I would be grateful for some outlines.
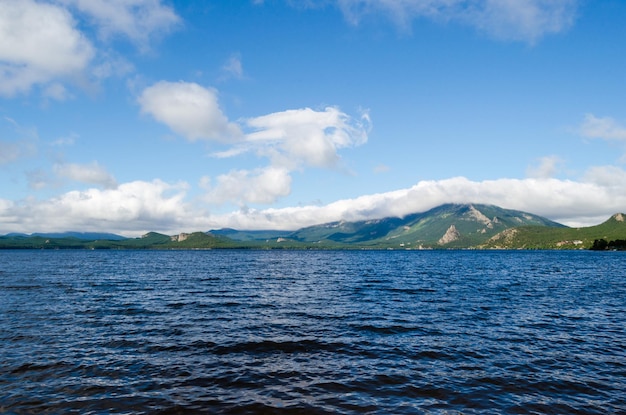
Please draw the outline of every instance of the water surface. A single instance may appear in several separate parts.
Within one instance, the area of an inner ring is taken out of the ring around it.
[[[153,414],[219,413],[524,414],[593,414],[626,413],[626,257],[623,253],[585,252],[379,251],[0,251],[0,413]]]

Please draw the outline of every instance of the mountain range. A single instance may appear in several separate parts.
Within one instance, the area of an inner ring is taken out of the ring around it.
[[[75,232],[48,234],[11,234],[0,237],[0,248],[56,248],[121,249],[202,249],[225,248],[268,249],[482,249],[590,249],[597,240],[626,240],[626,215],[619,213],[600,225],[582,228],[571,228],[534,214],[483,204],[445,204],[424,212],[411,214],[404,217],[390,217],[373,220],[349,222],[343,221],[321,224],[300,229],[295,231],[218,229],[207,232],[182,233],[177,235],[167,235],[151,232],[139,238],[128,238],[108,233],[87,233]]]

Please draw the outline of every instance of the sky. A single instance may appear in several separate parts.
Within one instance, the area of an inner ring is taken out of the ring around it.
[[[136,237],[150,231],[171,234],[228,227],[239,229],[291,229],[340,220],[363,220],[425,211],[444,203],[486,203],[537,214],[570,226],[593,226],[626,209],[626,2],[619,0],[0,0],[0,235],[15,232],[101,231]]]

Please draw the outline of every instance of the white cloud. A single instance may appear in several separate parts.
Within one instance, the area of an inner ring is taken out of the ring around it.
[[[409,27],[412,20],[419,17],[424,17],[442,21],[458,21],[468,24],[497,38],[533,42],[547,34],[560,32],[570,27],[574,21],[578,0],[410,0],[336,0],[350,23],[356,24],[366,15],[376,15],[384,12],[405,30]]]
[[[219,106],[216,90],[193,83],[161,81],[143,90],[138,100],[142,112],[150,115],[156,120],[166,125],[172,130],[190,140],[206,139],[228,143],[237,142],[238,146],[213,154],[221,158],[234,156],[255,149],[259,155],[270,158],[273,165],[293,170],[297,166],[304,165],[320,167],[330,167],[335,165],[338,160],[337,149],[360,145],[366,142],[371,120],[367,112],[363,112],[360,120],[356,120],[334,107],[328,107],[322,111],[317,111],[307,108],[278,112],[245,120],[244,125],[252,131],[244,134],[240,125],[229,121]]]
[[[626,171],[623,170],[615,166],[596,166],[589,169],[585,174],[584,178],[586,182],[591,183],[616,192],[623,192],[626,187],[624,184],[626,183]]]
[[[0,95],[11,97],[18,93],[28,92],[34,85],[44,85],[55,80],[79,76],[89,64],[95,53],[92,45],[76,27],[75,21],[66,10],[56,5],[37,2],[30,0],[3,0],[0,9]],[[49,97],[63,98],[66,94],[57,87],[52,86],[48,91]]]
[[[626,128],[611,117],[597,117],[592,114],[586,114],[583,122],[580,127],[580,132],[583,136],[591,138],[599,138],[607,140],[615,140],[626,141]]]
[[[222,204],[229,201],[240,204],[253,203],[273,203],[278,197],[289,195],[291,188],[290,171],[310,166],[325,168],[337,167],[339,159],[338,149],[360,145],[366,142],[370,124],[369,115],[364,111],[360,120],[356,120],[334,107],[329,107],[320,112],[307,108],[278,112],[242,121],[243,126],[229,121],[220,108],[217,99],[217,92],[194,83],[161,81],[145,89],[138,99],[142,112],[148,114],[174,131],[192,141],[200,139],[219,141],[236,145],[225,150],[213,153],[214,157],[223,158],[234,157],[253,150],[260,157],[269,159],[269,166],[252,171],[238,170],[217,177],[215,184],[208,193],[206,199],[209,203]],[[243,127],[250,132],[243,133]]]
[[[605,176],[593,171],[586,180],[580,182],[552,179],[501,179],[476,182],[460,177],[435,181],[422,181],[410,188],[389,192],[362,196],[354,199],[340,200],[324,206],[308,206],[277,209],[253,210],[249,209],[213,218],[223,226],[244,229],[295,229],[316,224],[342,220],[364,220],[392,216],[402,216],[416,212],[422,212],[445,203],[485,203],[538,214],[571,226],[588,226],[598,224],[617,212],[623,212],[626,205],[626,172],[617,168],[609,168],[604,170]],[[608,187],[606,181],[607,175],[615,178]]]
[[[534,178],[551,178],[555,176],[558,172],[563,161],[560,157],[552,155],[553,156],[546,156],[539,159],[537,165],[530,166],[527,170],[527,176]]]
[[[200,139],[221,141],[226,142],[236,140],[242,136],[238,125],[230,123],[219,107],[216,90],[205,88],[195,83],[160,81],[144,90],[138,99],[142,112],[150,115],[156,120],[166,125],[175,132],[192,141]]]
[[[208,203],[221,204],[229,201],[241,204],[254,203],[273,203],[280,197],[291,194],[291,171],[308,166],[326,168],[335,167],[339,160],[338,149],[359,145],[367,141],[367,132],[369,128],[369,117],[366,112],[358,122],[332,106],[322,111],[315,111],[308,108],[279,112],[246,120],[246,125],[254,130],[245,135],[244,142],[233,148],[212,154],[213,156],[223,158],[236,156],[247,151],[256,151],[257,155],[269,158],[270,166],[253,171],[241,170],[218,176],[216,186],[209,191],[206,199]]]
[[[146,48],[153,37],[170,31],[180,23],[180,19],[172,8],[162,4],[161,0],[59,0],[64,4],[72,7],[89,17],[95,23],[101,37],[106,39],[116,35],[123,35],[142,48]]]
[[[288,171],[281,168],[269,167],[252,171],[244,170],[235,170],[227,174],[219,175],[216,179],[216,184],[213,186],[205,180],[203,187],[208,189],[205,199],[210,204],[238,203],[244,205],[249,203],[260,204],[267,204],[275,202],[280,197],[287,196],[291,191],[291,177]]]
[[[44,99],[64,100],[71,96],[64,85],[68,81],[87,86],[87,69],[97,61],[90,74],[97,80],[114,75],[124,75],[133,69],[131,64],[120,56],[110,56],[109,52],[97,50],[93,43],[79,27],[91,23],[103,40],[119,34],[143,49],[147,49],[151,40],[156,36],[169,32],[180,23],[180,19],[171,7],[166,6],[159,0],[1,0],[0,5],[0,96],[12,97],[21,93],[27,93],[35,86],[41,86]]]
[[[55,198],[47,200],[28,199],[18,202],[14,202],[0,199],[0,228],[12,232],[41,232],[74,230],[114,232],[136,236],[150,230],[157,231],[174,232],[197,229],[196,219],[203,216],[200,211],[191,211],[184,200],[188,187],[186,183],[168,184],[159,180],[150,182],[138,181],[121,184],[116,189],[89,189],[85,191],[72,191]]]
[[[334,107],[328,107],[322,111],[316,111],[309,108],[284,111],[249,119],[245,123],[256,131],[246,134],[246,141],[257,147],[259,153],[269,157],[274,165],[282,166],[291,170],[301,165],[320,167],[334,167],[339,159],[337,151],[342,148],[357,146],[366,142],[369,129],[370,121],[368,114],[364,112],[360,120],[356,120]]]
[[[118,186],[115,178],[96,162],[92,162],[91,164],[75,164],[71,163],[54,165],[54,171],[58,176],[83,183],[101,186],[108,189],[113,189]]]
[[[239,211],[220,215],[210,215],[197,206],[193,206],[185,201],[188,185],[184,183],[168,184],[158,180],[150,182],[139,181],[121,184],[116,189],[93,189],[69,192],[49,200],[27,199],[17,202],[0,199],[0,228],[7,232],[27,232],[75,230],[116,232],[128,235],[138,235],[152,230],[172,234],[191,231],[203,231],[224,227],[243,229],[295,229],[310,225],[341,220],[363,220],[425,211],[444,203],[486,203],[538,214],[571,226],[586,226],[598,224],[618,212],[626,213],[626,171],[613,166],[606,166],[591,169],[582,181],[547,179],[507,179],[472,181],[462,177],[433,181],[422,181],[406,189],[342,200],[323,206],[307,206],[258,210],[246,208]],[[242,173],[249,184],[262,175],[274,175],[278,180],[289,181],[287,174],[269,169]],[[283,184],[282,189],[286,189],[289,185]],[[211,185],[204,179],[204,185]]]

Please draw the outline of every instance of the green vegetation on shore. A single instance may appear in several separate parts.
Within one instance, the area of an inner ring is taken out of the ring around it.
[[[469,204],[448,204],[437,207],[426,212],[409,215],[403,218],[390,218],[353,222],[337,222],[317,225],[293,231],[241,231],[230,229],[169,235],[150,232],[138,238],[124,238],[117,235],[70,232],[63,234],[11,234],[0,237],[0,249],[270,249],[574,249],[619,250],[626,249],[626,215],[619,213],[614,215],[602,224],[589,227],[571,228],[530,213],[511,210],[489,205]]]

